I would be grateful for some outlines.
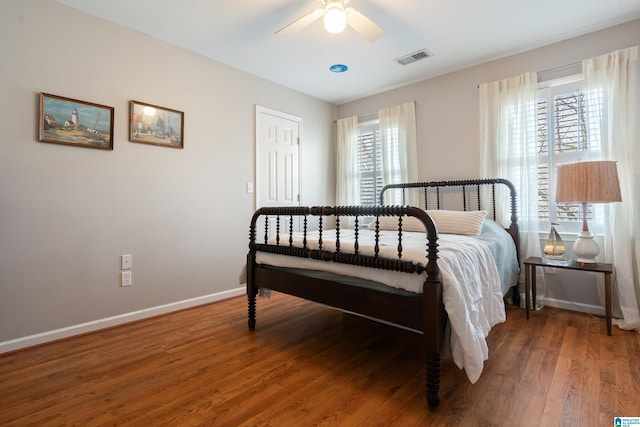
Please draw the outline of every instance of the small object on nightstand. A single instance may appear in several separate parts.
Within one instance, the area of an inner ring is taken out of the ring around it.
[[[569,265],[574,261],[565,258],[565,246],[561,237],[555,227],[556,224],[552,223],[550,232],[544,248],[544,256],[542,259],[543,263],[550,265]]]

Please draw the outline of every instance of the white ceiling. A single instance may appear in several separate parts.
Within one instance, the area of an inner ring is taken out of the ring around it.
[[[319,6],[317,0],[56,0],[57,2],[105,19],[274,82],[332,103],[338,104],[573,37],[621,23],[640,18],[640,0],[351,0],[351,5],[384,29],[384,36],[371,44],[349,27],[342,33],[335,35],[325,32],[321,19],[294,34],[274,34],[278,30]],[[434,56],[405,66],[398,64],[393,60],[421,49],[427,49]],[[347,72],[340,74],[331,73],[328,68],[337,62],[350,66]]]

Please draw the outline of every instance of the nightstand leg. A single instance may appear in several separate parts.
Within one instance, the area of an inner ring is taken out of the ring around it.
[[[612,297],[611,292],[612,292],[611,287],[611,273],[605,273],[605,307],[606,319],[607,333],[610,337],[612,334],[612,300],[611,302]]]
[[[532,308],[535,312],[536,308],[536,301],[537,285],[536,266],[534,265],[531,270],[531,288],[532,304]]]
[[[525,303],[526,319],[529,319],[530,294],[530,287],[531,283],[530,281],[531,267],[529,264],[525,264]]]

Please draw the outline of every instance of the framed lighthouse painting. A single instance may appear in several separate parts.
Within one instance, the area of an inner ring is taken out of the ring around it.
[[[114,108],[112,107],[45,93],[41,93],[39,101],[39,141],[43,142],[107,150],[113,150]]]

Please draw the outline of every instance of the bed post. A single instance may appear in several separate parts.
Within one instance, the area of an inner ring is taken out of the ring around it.
[[[248,326],[250,331],[255,330],[256,318],[256,300],[257,290],[254,286],[253,273],[253,267],[255,260],[255,254],[249,254],[247,257],[247,287],[248,309]]]
[[[430,240],[428,252],[427,278],[423,286],[423,334],[425,342],[426,356],[426,394],[429,407],[435,409],[439,406],[440,400],[440,358],[444,320],[444,306],[442,298],[442,282],[438,265],[437,264],[437,244]]]
[[[435,409],[439,406],[440,400],[440,355],[442,335],[442,306],[441,302],[442,294],[442,284],[439,282],[430,284],[427,280],[424,285],[424,297],[423,301],[424,319],[424,324],[431,327],[423,331],[426,350],[426,391],[427,401],[430,408]]]
[[[424,269],[427,276],[423,285],[422,308],[422,328],[426,357],[426,395],[428,404],[431,409],[436,409],[440,402],[440,357],[445,316],[445,310],[442,298],[443,289],[442,280],[438,263],[438,239],[437,230],[433,221],[424,210],[413,207],[407,207],[408,214],[419,218],[425,226],[427,233],[427,263]]]
[[[258,291],[257,287],[255,285],[254,274],[254,270],[256,255],[256,225],[257,219],[261,212],[260,208],[254,215],[250,227],[250,234],[249,251],[246,262],[246,288],[248,303],[248,327],[250,331],[255,330],[256,318],[256,298]]]

